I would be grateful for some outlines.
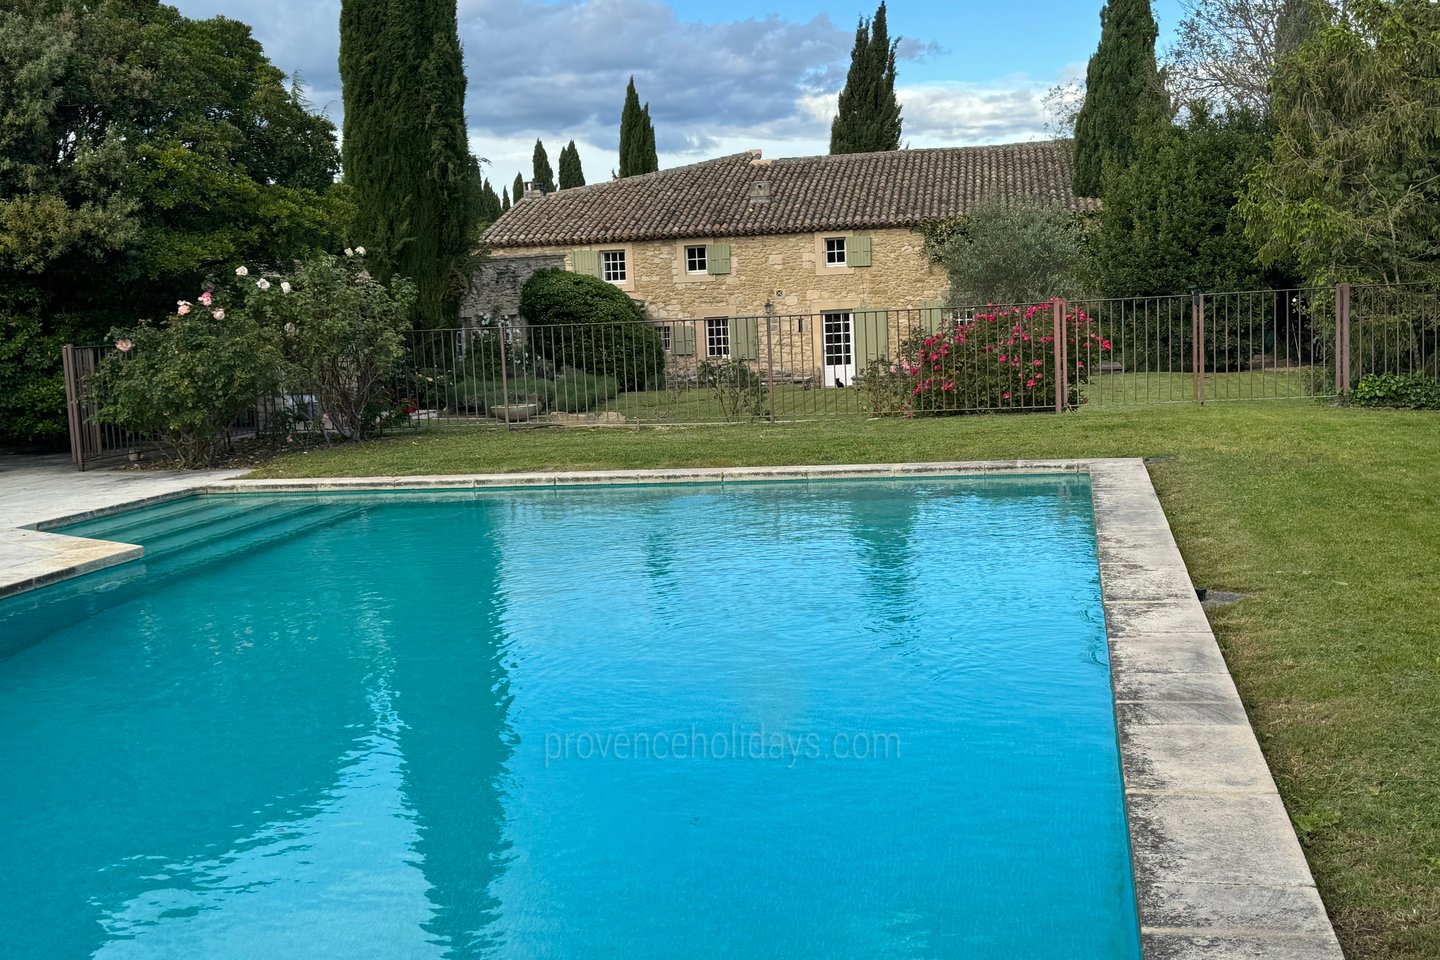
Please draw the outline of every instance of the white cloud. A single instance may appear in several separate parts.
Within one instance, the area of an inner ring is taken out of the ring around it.
[[[617,163],[618,127],[626,80],[633,74],[642,100],[650,103],[663,167],[757,147],[774,156],[825,152],[838,90],[844,81],[854,37],[853,27],[839,28],[824,14],[801,22],[776,16],[709,24],[684,21],[662,0],[459,0],[458,23],[468,76],[467,117],[474,151],[492,162],[486,171],[497,191],[521,171],[528,178],[534,140],[542,138],[554,168],[561,146],[575,138],[589,182],[604,180]],[[926,83],[900,88],[907,143],[917,146],[1014,141],[1044,136],[1040,100],[1050,83],[1019,76],[984,84]],[[178,0],[182,12],[195,17],[223,13],[250,23],[275,65],[302,78],[312,102],[339,123],[343,112],[337,68],[339,0],[321,0],[297,5],[287,0]],[[936,43],[906,38],[898,53],[905,62],[921,62],[945,55]]]

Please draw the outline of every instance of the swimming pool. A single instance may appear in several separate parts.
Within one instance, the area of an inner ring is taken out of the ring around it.
[[[0,603],[0,763],[15,774],[0,790],[0,953],[28,956],[587,957],[1138,957],[1139,949],[1088,481],[1082,475],[488,492],[201,497],[78,525],[71,532],[145,544],[148,559]]]

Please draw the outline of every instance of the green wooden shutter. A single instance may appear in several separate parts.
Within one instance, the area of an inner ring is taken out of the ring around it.
[[[594,250],[576,249],[572,251],[573,261],[573,272],[597,277],[601,276],[600,259],[599,252]]]
[[[707,273],[713,275],[727,275],[731,273],[731,249],[729,244],[720,243],[706,244],[706,253]]]
[[[671,324],[671,351],[674,356],[694,356],[696,348],[696,336],[694,321],[682,320]]]
[[[939,330],[944,320],[945,306],[943,299],[925,300],[920,311],[921,328],[927,333],[933,333]]]
[[[854,349],[857,365],[862,368],[871,361],[887,357],[889,353],[889,313],[885,310],[875,310],[861,309],[853,313],[853,331]]]
[[[850,236],[846,242],[846,262],[848,266],[853,268],[870,267],[872,263],[872,250],[871,237],[867,235]]]
[[[746,360],[755,359],[758,354],[758,318],[749,317],[747,318],[731,318],[729,322],[730,358],[738,360]]]

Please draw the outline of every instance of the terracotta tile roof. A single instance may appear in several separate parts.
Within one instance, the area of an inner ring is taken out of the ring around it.
[[[990,198],[1058,203],[1076,211],[1098,211],[1099,200],[1075,197],[1071,187],[1073,156],[1070,140],[994,146],[907,150],[864,154],[761,160],[758,151],[520,200],[485,233],[485,241],[497,248],[667,239],[746,236],[916,226],[924,222],[962,215]],[[768,183],[770,196],[767,203],[751,203],[758,182]]]

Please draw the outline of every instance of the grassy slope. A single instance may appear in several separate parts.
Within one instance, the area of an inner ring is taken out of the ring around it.
[[[1196,583],[1250,594],[1249,599],[1212,614],[1212,621],[1350,956],[1357,958],[1440,958],[1440,627],[1440,482],[1440,420],[1435,415],[1336,409],[1301,402],[1091,411],[1082,416],[979,417],[907,422],[852,421],[646,431],[623,430],[433,431],[402,435],[376,444],[293,455],[259,472],[269,476],[371,475],[593,468],[1099,456],[1152,456],[1151,473]]]

